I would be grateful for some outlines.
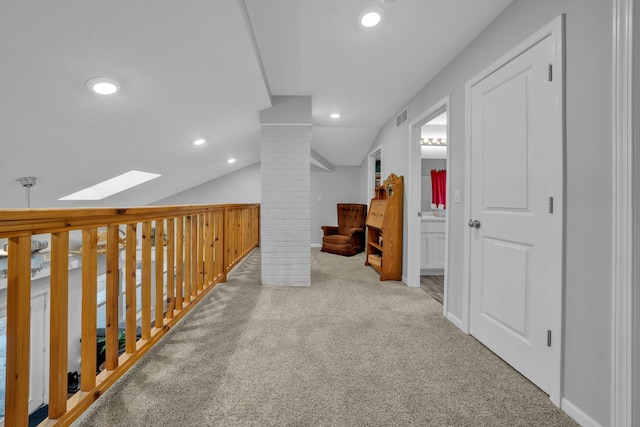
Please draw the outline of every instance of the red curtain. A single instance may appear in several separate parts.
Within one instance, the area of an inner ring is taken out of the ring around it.
[[[442,204],[442,207],[446,209],[446,170],[431,170],[432,196],[432,204],[435,204],[438,209]]]

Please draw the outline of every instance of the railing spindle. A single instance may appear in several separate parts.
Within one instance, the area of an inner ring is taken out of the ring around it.
[[[80,379],[82,391],[88,391],[94,388],[96,384],[96,350],[97,304],[97,228],[83,229],[82,236],[82,322],[81,355],[82,362]]]
[[[184,233],[184,217],[177,217],[176,242],[176,291],[175,304],[176,310],[183,310],[183,304],[184,272],[184,242],[185,238]]]
[[[191,289],[191,295],[192,299],[197,296],[198,278],[198,274],[199,268],[197,260],[198,256],[198,252],[197,248],[198,244],[198,222],[199,216],[197,215],[193,215],[191,223],[191,279],[190,283]]]
[[[167,300],[166,317],[171,320],[174,316],[175,298],[175,290],[174,285],[175,281],[174,272],[175,246],[175,237],[174,218],[168,218],[166,222],[167,232]]]
[[[151,337],[151,221],[145,221],[142,225],[142,279],[141,290],[142,326],[141,337],[144,341]]]
[[[107,229],[106,279],[106,326],[105,339],[106,347],[105,368],[108,370],[114,370],[118,365],[118,298],[119,276],[119,262],[118,258],[119,254],[119,225],[109,225]]]
[[[217,212],[216,233],[216,260],[218,267],[219,276],[221,281],[226,281],[226,264],[228,261],[225,241],[226,237],[225,229],[226,215],[227,210],[226,208],[221,212]]]
[[[155,225],[155,280],[155,328],[162,328],[164,324],[164,220],[156,220]]]
[[[188,215],[185,219],[185,247],[184,270],[185,270],[184,277],[184,293],[183,298],[185,303],[189,302],[191,297],[192,269],[192,243],[191,245],[192,237],[192,217]]]
[[[197,272],[197,290],[196,294],[201,293],[203,289],[204,277],[203,251],[204,239],[204,215],[198,215],[197,226],[197,240],[196,244],[197,254],[196,260]]]
[[[7,320],[6,381],[5,426],[24,426],[28,424],[30,337],[30,318],[31,278],[30,274],[31,236],[21,236],[8,239],[7,311]]]
[[[207,213],[205,217],[206,218],[205,223],[206,232],[205,235],[205,278],[204,282],[207,287],[213,284],[214,279],[213,262],[213,223],[212,221],[213,217],[213,213]]]
[[[125,317],[125,333],[126,345],[125,349],[126,353],[131,354],[135,352],[137,339],[137,281],[136,272],[137,250],[137,223],[131,223],[126,225],[126,239],[125,262],[126,275],[125,284],[125,298],[126,302]]]
[[[56,419],[60,417],[66,412],[67,400],[68,335],[68,302],[69,236],[68,232],[51,233],[51,268],[50,297],[51,301],[50,312],[50,336],[56,339],[50,339],[49,404],[49,419]]]

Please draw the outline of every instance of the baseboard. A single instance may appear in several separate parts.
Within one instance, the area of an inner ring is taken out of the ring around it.
[[[421,269],[421,276],[444,276],[444,269]]]
[[[579,408],[564,397],[561,401],[561,409],[582,426],[585,427],[604,427],[597,422],[585,413]]]
[[[312,248],[321,248],[322,246],[322,244],[320,243],[311,243],[310,246]]]
[[[250,254],[254,252],[258,247],[255,247],[249,251],[232,269],[227,272],[227,280],[233,275],[244,262],[249,258]]]
[[[407,276],[403,275],[401,276],[401,280],[406,286],[414,288],[419,288],[420,286],[419,282],[417,285],[412,285],[408,283],[408,279]]]
[[[446,313],[446,318],[457,327],[461,330],[466,333],[466,332],[463,326],[463,322],[457,317],[450,312]]]

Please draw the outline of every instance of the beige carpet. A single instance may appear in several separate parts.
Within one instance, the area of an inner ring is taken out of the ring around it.
[[[312,286],[307,288],[264,287],[260,286],[260,253],[257,249],[226,283],[220,285],[126,375],[90,408],[74,425],[81,426],[494,426],[563,426],[576,425],[550,402],[547,396],[474,339],[458,330],[442,316],[442,307],[420,289],[412,289],[398,282],[380,282],[376,273],[364,264],[364,255],[346,258],[312,249]]]

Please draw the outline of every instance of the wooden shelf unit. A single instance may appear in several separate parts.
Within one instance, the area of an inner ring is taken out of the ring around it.
[[[367,231],[366,259],[364,264],[370,266],[380,273],[380,280],[401,280],[402,266],[402,238],[403,216],[403,177],[392,174],[375,191],[375,196],[371,201],[366,223]]]

